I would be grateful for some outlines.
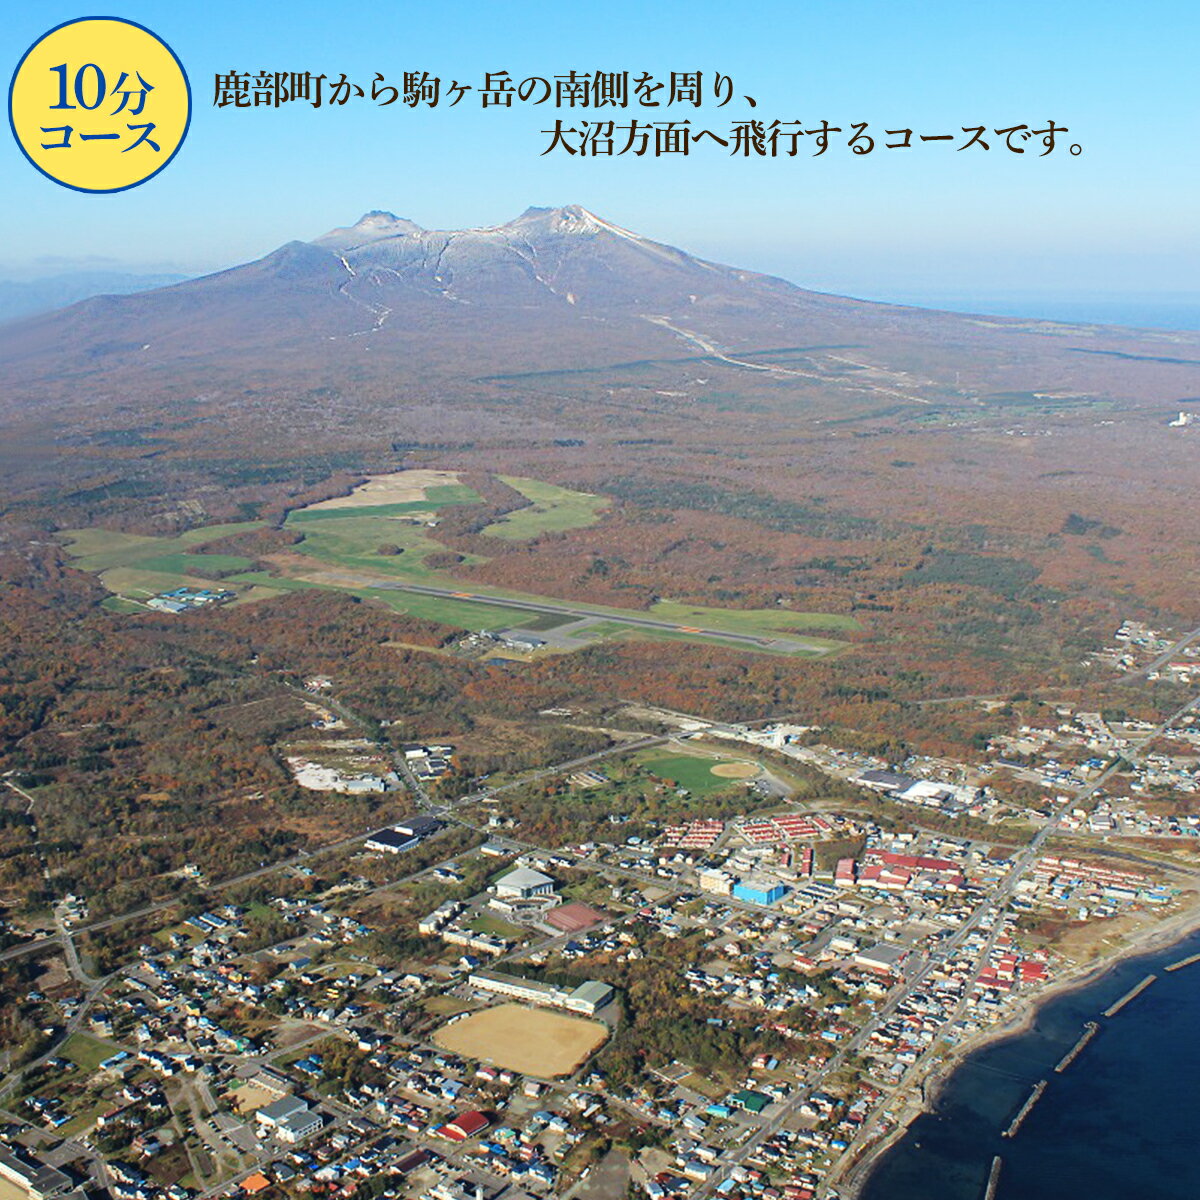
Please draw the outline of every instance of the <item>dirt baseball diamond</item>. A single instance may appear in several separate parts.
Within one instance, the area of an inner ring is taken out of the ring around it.
[[[373,477],[354,489],[350,495],[331,499],[308,506],[307,511],[364,507],[401,503],[410,503],[424,499],[429,488],[458,483],[459,472],[428,469],[414,469]]]
[[[432,1040],[444,1049],[521,1073],[543,1078],[570,1075],[608,1036],[607,1027],[601,1023],[560,1013],[506,1002],[460,1018],[440,1028]]]
[[[273,1093],[251,1082],[246,1082],[232,1090],[230,1094],[240,1114],[247,1115],[269,1105],[280,1097],[277,1093]]]
[[[711,773],[715,776],[722,778],[737,779],[748,779],[756,777],[761,771],[755,764],[743,762],[730,762],[714,765],[711,769]]]

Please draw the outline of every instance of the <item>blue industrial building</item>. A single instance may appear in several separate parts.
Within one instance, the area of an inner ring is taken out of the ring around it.
[[[752,876],[735,883],[732,890],[733,897],[745,902],[765,906],[775,904],[787,893],[787,887],[777,879],[765,876]]]

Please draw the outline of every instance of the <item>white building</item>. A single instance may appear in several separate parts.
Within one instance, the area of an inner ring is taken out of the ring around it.
[[[495,891],[498,897],[508,899],[530,899],[536,896],[552,895],[556,885],[554,879],[530,868],[518,866],[496,882]]]

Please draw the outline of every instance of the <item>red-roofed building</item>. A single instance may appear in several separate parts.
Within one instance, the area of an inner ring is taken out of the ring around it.
[[[454,1118],[436,1130],[438,1134],[450,1140],[461,1142],[480,1133],[490,1125],[491,1121],[485,1114],[477,1110],[470,1110]]]

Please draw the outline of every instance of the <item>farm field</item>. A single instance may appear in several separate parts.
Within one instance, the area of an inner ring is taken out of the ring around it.
[[[571,1075],[608,1037],[607,1027],[599,1022],[542,1009],[507,1003],[473,1013],[441,1028],[432,1039],[442,1048],[507,1069],[541,1078]]]
[[[149,559],[158,559],[173,555],[187,555],[196,547],[221,538],[263,527],[260,521],[249,521],[196,528],[174,537],[156,537],[124,533],[96,527],[65,530],[60,536],[66,539],[68,552],[78,561],[74,564],[84,570],[99,572],[111,567],[139,565]]]
[[[566,488],[529,478],[500,476],[501,480],[533,502],[531,506],[509,513],[481,531],[484,535],[515,541],[528,540],[547,532],[559,532],[586,527],[595,523],[611,503],[607,498]]]
[[[458,472],[432,469],[411,469],[374,476],[352,490],[349,495],[336,497],[308,506],[304,511],[313,512],[425,502],[425,507],[434,507],[439,504],[474,501],[480,499],[473,489],[461,484]]]

